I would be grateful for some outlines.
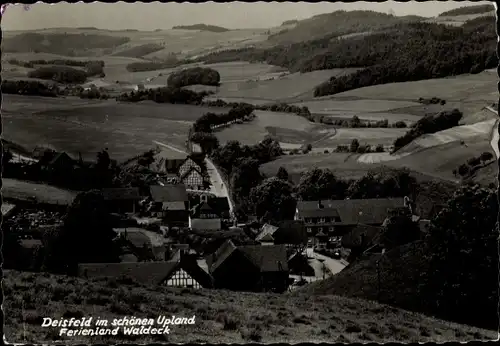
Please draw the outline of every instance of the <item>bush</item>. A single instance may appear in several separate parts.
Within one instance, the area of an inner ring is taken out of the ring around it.
[[[380,153],[385,151],[384,148],[385,147],[381,144],[378,144],[376,147],[375,152]]]
[[[52,80],[61,83],[76,84],[80,84],[85,82],[87,78],[87,75],[85,71],[80,70],[69,67],[63,66],[45,66],[37,69],[28,73],[28,78],[35,78],[39,79]]]
[[[467,164],[472,167],[478,166],[481,162],[480,158],[478,157],[473,157],[471,158],[467,161]]]

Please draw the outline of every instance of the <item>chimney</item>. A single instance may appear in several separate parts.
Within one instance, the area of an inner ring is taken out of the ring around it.
[[[318,203],[318,208],[323,209],[324,207],[324,205],[323,205],[321,200],[319,200]]]
[[[82,164],[83,164],[83,159],[80,151],[79,154],[79,163]]]

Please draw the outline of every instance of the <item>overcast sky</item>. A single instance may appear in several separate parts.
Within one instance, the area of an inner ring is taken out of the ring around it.
[[[121,2],[112,4],[102,3],[81,3],[71,4],[65,3],[49,4],[39,3],[32,5],[30,10],[26,11],[22,5],[11,6],[7,9],[1,24],[3,30],[29,30],[56,27],[94,27],[113,30],[124,29],[152,30],[159,29],[167,29],[177,25],[185,25],[201,23],[217,25],[229,28],[263,28],[277,26],[286,20],[307,18],[318,14],[332,12],[338,10],[372,10],[382,12],[394,11],[395,15],[405,15],[412,14],[429,17],[454,8],[465,6],[492,3],[487,1],[475,2],[466,1],[460,2],[447,1],[442,3],[437,1],[400,3],[393,1],[378,3],[363,2],[347,3],[330,3],[326,2],[314,3],[266,3],[262,2],[254,3],[233,2],[229,3],[200,3],[196,4],[182,3],[125,3]]]

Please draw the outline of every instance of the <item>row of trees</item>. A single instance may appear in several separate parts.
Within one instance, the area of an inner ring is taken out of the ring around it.
[[[186,104],[200,105],[204,97],[210,94],[204,91],[200,92],[197,92],[185,89],[172,87],[162,87],[160,88],[132,91],[129,93],[123,93],[116,98],[117,101],[132,102],[137,102],[149,100],[159,103]]]
[[[29,71],[27,75],[30,78],[44,79],[66,84],[81,84],[86,82],[88,76],[86,71],[65,66],[43,66],[32,71]]]
[[[13,94],[34,96],[57,97],[58,93],[58,88],[54,85],[50,85],[36,81],[30,81],[18,80],[14,81],[10,80],[2,80],[1,87],[2,93],[9,94]]]
[[[490,152],[484,152],[479,156],[470,158],[467,162],[462,164],[457,168],[453,170],[453,175],[456,176],[458,175],[464,178],[466,178],[470,176],[479,168],[482,163],[483,167],[486,163],[491,161],[495,156]]]
[[[425,134],[431,134],[457,126],[463,115],[457,108],[450,111],[442,111],[435,115],[428,115],[418,120],[405,135],[396,139],[394,143],[394,148],[393,153],[410,143],[415,139]]]
[[[207,113],[199,118],[194,122],[193,127],[194,132],[211,132],[213,129],[223,125],[227,125],[236,122],[240,120],[247,120],[252,114],[254,110],[254,106],[248,104],[242,103],[237,105],[232,108],[226,113],[217,114],[213,113]]]
[[[334,125],[339,127],[350,128],[406,128],[407,124],[403,121],[398,121],[389,125],[389,120],[385,119],[376,121],[362,120],[357,116],[353,116],[350,120],[341,119],[337,119],[331,118],[321,117],[320,122],[326,124]]]
[[[136,72],[153,71],[171,68],[175,68],[184,63],[184,62],[177,59],[175,55],[172,55],[166,59],[162,61],[157,61],[135,62],[126,65],[127,71],[132,72]]]

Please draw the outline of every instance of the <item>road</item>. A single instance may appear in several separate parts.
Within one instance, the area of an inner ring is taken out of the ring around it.
[[[209,176],[211,185],[210,188],[211,193],[218,197],[226,197],[228,200],[231,216],[233,213],[233,204],[229,194],[229,191],[220,173],[210,159],[205,158],[205,162],[207,167],[207,172]],[[167,144],[156,141],[153,141],[153,143],[159,146],[178,152],[188,155],[189,154],[185,151]]]
[[[490,144],[495,154],[497,160],[500,159],[500,155],[499,142],[500,138],[499,129],[499,121],[498,119],[493,127],[492,131]],[[489,106],[485,108],[494,113],[498,116],[498,111]]]
[[[314,261],[311,264],[315,270],[315,274],[317,272],[317,268],[314,268],[314,262],[319,262],[323,261],[323,262],[326,267],[331,273],[331,275],[335,275],[336,274],[345,268],[346,265],[341,262],[341,261],[333,259],[329,257],[314,252],[313,248],[308,247],[306,250],[308,257],[311,257],[318,261]]]

